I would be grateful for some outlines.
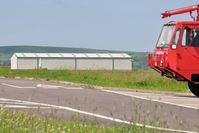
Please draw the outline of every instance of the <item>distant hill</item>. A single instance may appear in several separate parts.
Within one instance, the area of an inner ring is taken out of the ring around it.
[[[133,60],[134,60],[133,65],[134,68],[138,68],[147,69],[147,53],[145,52],[140,52],[122,51],[118,51],[104,50],[96,49],[78,48],[58,47],[53,47],[29,46],[1,46],[0,49],[0,65],[2,66],[6,66],[10,65],[10,58],[14,53],[18,52],[35,53],[111,53],[109,52],[113,53],[124,52],[132,56]]]

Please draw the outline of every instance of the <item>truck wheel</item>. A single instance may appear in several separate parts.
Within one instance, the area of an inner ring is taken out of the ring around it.
[[[188,82],[188,86],[190,90],[195,96],[199,97],[199,84],[193,84],[192,82]]]

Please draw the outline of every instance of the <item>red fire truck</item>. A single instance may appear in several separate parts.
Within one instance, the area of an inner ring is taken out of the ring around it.
[[[199,5],[195,5],[193,6],[187,7],[179,9],[168,11],[162,13],[162,18],[166,18],[171,16],[180,14],[189,13],[191,17],[194,20],[190,21],[175,21],[177,22],[172,21],[165,24],[164,25],[163,27],[155,48],[153,54],[148,54],[148,66],[161,73],[162,76],[167,76],[165,77],[173,78],[179,81],[184,81],[188,82],[188,86],[191,92],[195,95],[199,97]],[[195,17],[191,12],[195,12]]]

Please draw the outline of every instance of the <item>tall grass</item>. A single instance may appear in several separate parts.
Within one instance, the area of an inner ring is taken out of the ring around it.
[[[183,92],[187,92],[187,87],[185,83],[177,82],[173,80],[161,77],[158,73],[151,71],[142,70],[124,71],[83,71],[61,70],[12,70],[8,67],[0,67],[0,75],[3,76],[12,78],[15,77],[29,77],[37,79],[56,80],[63,81],[67,81],[92,85],[96,85],[108,87],[126,88],[133,89],[142,89],[153,90],[168,91]],[[70,121],[58,120],[54,118],[50,118],[46,117],[45,118],[32,115],[25,114],[3,109],[0,109],[0,132],[7,133],[27,133],[31,132],[40,133],[145,133],[162,132],[160,131],[155,131],[144,128],[133,126],[135,125],[123,127],[122,126],[118,127],[114,126],[109,127],[102,125],[84,124],[79,121]]]
[[[131,126],[109,126],[90,124],[84,124],[79,121],[75,119],[71,121],[58,120],[54,118],[41,117],[34,115],[30,115],[25,113],[21,113],[5,109],[0,109],[0,132],[3,133],[144,133],[163,132],[161,131],[156,131],[149,129],[144,128],[146,127],[137,127],[133,125]]]
[[[36,79],[57,80],[62,81],[66,81],[78,83],[82,83],[86,84],[93,85],[108,87],[126,88],[133,89],[140,89],[153,90],[164,91],[185,92],[189,92],[188,87],[187,89],[187,84],[183,82],[178,82],[174,80],[163,77],[161,77],[159,73],[153,71],[145,70],[122,71],[85,71],[63,70],[47,70],[43,69],[39,70],[12,70],[8,67],[0,67],[0,75],[8,77],[31,77]]]

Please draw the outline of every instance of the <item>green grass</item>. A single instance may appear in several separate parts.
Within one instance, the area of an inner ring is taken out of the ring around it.
[[[165,91],[184,92],[188,92],[187,85],[184,83],[161,77],[159,74],[153,71],[140,70],[126,71],[82,71],[60,70],[12,70],[8,67],[0,67],[0,75],[7,77],[28,77],[30,78],[52,80],[67,81],[92,85],[105,86],[110,87],[135,89],[139,89],[154,90]],[[4,109],[0,109],[0,132],[7,133],[28,133],[32,132],[39,133],[135,133],[149,133],[158,132],[153,130],[147,129],[143,127],[137,127],[133,125],[131,126],[108,126],[92,124],[85,124],[80,121],[75,120],[69,121],[59,120],[55,118],[45,117],[40,117],[35,115],[31,115],[23,113],[20,113]]]
[[[133,125],[131,126],[108,126],[92,124],[86,124],[80,123],[78,119],[75,119],[69,122],[70,121],[59,120],[54,118],[41,117],[34,115],[30,115],[25,113],[21,113],[5,109],[0,109],[0,132],[3,133],[145,133],[162,132],[160,131],[156,131],[142,127],[137,127]]]
[[[8,77],[26,77],[38,79],[55,80],[62,81],[66,81],[85,84],[101,86],[106,87],[127,88],[132,89],[136,89],[155,90],[162,91],[183,92],[189,92],[187,85],[185,82],[178,82],[174,80],[163,77],[161,77],[159,73],[153,71],[145,70],[122,71],[84,71],[62,70],[44,70],[46,69],[38,70],[12,70],[8,67],[0,67],[0,75]]]

